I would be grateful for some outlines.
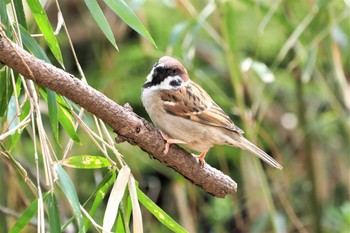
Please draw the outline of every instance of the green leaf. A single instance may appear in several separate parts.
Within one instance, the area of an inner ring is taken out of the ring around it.
[[[123,0],[104,0],[107,5],[127,24],[133,29],[145,38],[156,47],[157,47],[153,39],[147,30],[139,19]]]
[[[15,134],[11,135],[9,139],[10,143],[9,146],[10,144],[8,151],[12,151],[15,147],[21,135],[23,130],[20,132],[16,132]],[[22,121],[29,113],[30,111],[30,102],[31,101],[27,100],[21,110],[20,120]]]
[[[50,232],[53,233],[61,233],[60,221],[59,216],[59,212],[56,199],[55,196],[55,194],[51,192],[48,196],[48,215],[50,228]]]
[[[107,38],[118,51],[118,49],[114,35],[99,5],[96,0],[84,0],[89,10],[97,24]]]
[[[27,29],[27,24],[25,16],[24,7],[23,9],[23,4],[22,0],[16,0],[12,1],[14,2],[15,9],[18,22],[22,27],[23,25],[23,28]]]
[[[84,221],[83,215],[80,208],[80,205],[76,191],[76,190],[73,183],[68,175],[65,171],[60,165],[56,164],[55,167],[58,177],[58,182],[60,187],[64,193],[70,204],[74,212],[77,222],[79,230],[79,232],[85,232]]]
[[[53,134],[57,142],[58,144],[59,142],[59,134],[58,115],[58,110],[56,97],[56,93],[53,91],[49,89],[46,89],[48,99],[47,97],[47,99],[49,115],[50,122]]]
[[[60,123],[68,134],[72,140],[79,144],[80,144],[80,140],[74,128],[73,122],[73,118],[71,114],[67,110],[64,106],[68,106],[62,98],[61,96],[57,95],[56,96],[56,102],[59,103],[58,108],[57,107],[58,113],[57,118]],[[48,101],[48,95],[44,89],[40,88],[40,93],[42,97],[43,97],[45,101]]]
[[[13,92],[12,84],[10,74],[9,69],[5,68],[2,68],[0,71],[0,117],[4,116],[5,113],[8,108],[8,104],[10,100],[11,96]]]
[[[27,49],[29,51],[36,57],[46,62],[52,64],[46,54],[36,41],[25,28],[20,25],[20,31],[22,40],[24,45]]]
[[[115,170],[111,170],[103,179],[96,189],[94,193],[92,195],[93,197],[96,193],[96,196],[89,212],[90,217],[94,217],[95,214],[97,209],[100,205],[108,192],[114,183],[116,178],[116,174]],[[84,222],[85,228],[87,231],[91,223],[90,222],[87,218]]]
[[[15,99],[15,96],[11,96],[10,100],[8,104],[7,115],[7,120],[10,124],[11,121],[11,124],[9,126],[9,130],[11,130],[16,127],[19,123],[20,122],[18,117],[16,116],[17,114]]]
[[[27,3],[33,15],[36,22],[37,22],[38,26],[44,37],[47,42],[50,49],[53,54],[62,67],[64,67],[63,60],[60,48],[56,37],[46,14],[46,13],[41,5],[39,0],[27,0]]]
[[[109,197],[108,200],[103,219],[103,227],[105,231],[111,231],[112,228],[115,223],[116,218],[119,211],[119,205],[125,192],[128,182],[130,175],[130,168],[126,166],[123,166],[120,170],[117,177],[116,181],[114,184]]]
[[[80,144],[80,140],[74,128],[73,122],[73,118],[69,112],[64,108],[60,106],[58,108],[58,119],[61,124],[68,134],[72,140],[79,144]]]
[[[87,155],[80,155],[78,156],[73,156],[66,159],[62,161],[62,165],[64,165],[70,167],[84,169],[92,169],[108,167],[111,165],[109,161],[104,157],[99,156]]]
[[[10,233],[16,233],[21,232],[21,231],[30,221],[35,215],[37,213],[38,207],[38,199],[35,199],[28,207],[23,213],[21,216],[16,222],[9,232]],[[43,200],[44,202],[47,198],[47,194],[46,192],[43,196]]]
[[[163,225],[167,227],[174,232],[186,233],[187,231],[183,228],[166,213],[159,207],[150,199],[138,188],[137,189],[137,193],[138,199],[144,207],[150,211]]]
[[[12,38],[10,30],[8,17],[7,12],[7,8],[6,6],[8,2],[4,0],[0,0],[0,21],[5,27],[4,31],[5,29],[6,35],[10,38]]]
[[[115,232],[121,233],[125,233],[126,225],[125,227],[123,219],[123,215],[120,211],[118,214],[116,223]]]

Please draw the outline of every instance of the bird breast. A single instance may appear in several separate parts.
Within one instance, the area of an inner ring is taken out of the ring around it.
[[[207,150],[215,144],[225,144],[226,139],[229,140],[227,136],[222,131],[227,131],[227,130],[212,126],[206,125],[167,113],[163,108],[162,101],[160,97],[156,92],[145,89],[142,94],[142,101],[145,108],[152,121],[155,125],[172,139],[176,139],[181,140],[187,142],[185,146],[193,150],[200,152]]]

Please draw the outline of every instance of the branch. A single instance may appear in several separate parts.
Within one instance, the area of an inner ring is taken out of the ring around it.
[[[6,65],[26,78],[33,80],[36,84],[50,89],[61,95],[66,97],[101,119],[106,123],[119,135],[119,139],[127,141],[132,144],[138,146],[160,162],[172,168],[189,180],[211,194],[218,197],[223,197],[236,191],[237,185],[232,179],[218,170],[206,164],[202,168],[196,158],[176,145],[171,145],[168,154],[164,155],[165,142],[158,131],[148,122],[133,112],[130,108],[120,106],[99,92],[68,73],[36,58],[9,40],[0,28],[0,62]]]

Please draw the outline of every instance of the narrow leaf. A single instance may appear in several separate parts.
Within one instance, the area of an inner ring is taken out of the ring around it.
[[[105,2],[121,19],[133,29],[145,38],[156,47],[156,45],[153,39],[147,30],[139,19],[123,0],[105,0]]]
[[[130,169],[126,166],[124,166],[119,172],[117,179],[112,189],[107,205],[104,216],[103,223],[103,229],[108,232],[111,231],[112,228],[116,219],[118,211],[120,201],[121,201],[124,194],[125,189],[129,179],[130,173]]]
[[[4,31],[5,29],[6,35],[10,38],[12,38],[11,34],[10,29],[9,21],[7,13],[7,9],[6,5],[8,2],[4,0],[0,0],[0,22],[5,26]]]
[[[58,108],[58,120],[61,124],[72,140],[79,144],[80,144],[80,141],[78,135],[75,130],[74,127],[73,122],[73,118],[69,112],[64,108],[60,106]]]
[[[36,41],[25,28],[20,25],[20,30],[21,36],[23,43],[27,50],[31,52],[34,56],[46,62],[52,64],[46,54]]]
[[[48,44],[49,47],[51,51],[59,63],[64,67],[63,60],[60,48],[56,36],[55,38],[54,32],[49,21],[45,11],[44,10],[39,0],[27,0],[27,3],[33,15],[35,20],[37,23],[39,28]]]
[[[35,215],[37,213],[38,207],[38,199],[35,199],[28,207],[23,213],[19,219],[18,217],[18,219],[14,225],[10,230],[9,233],[16,233],[21,232],[21,231],[30,221]],[[43,200],[45,201],[47,197],[47,193],[43,195]]]
[[[55,194],[51,192],[48,196],[48,215],[50,228],[50,232],[53,233],[60,233],[61,231],[59,215],[59,212],[56,199]]]
[[[159,207],[150,199],[138,188],[137,189],[137,193],[138,199],[144,207],[150,211],[163,225],[167,227],[174,232],[181,233],[186,233],[187,231],[183,228],[166,213]]]
[[[18,22],[18,23],[26,29],[27,29],[27,24],[25,16],[24,7],[23,9],[23,4],[22,0],[15,0],[13,1],[14,3],[15,9]]]
[[[124,225],[123,214],[120,212],[118,215],[116,228],[115,232],[121,233],[125,233],[126,232],[125,229],[126,231],[126,226]]]
[[[143,231],[142,218],[141,211],[138,200],[135,182],[135,180],[131,174],[129,178],[128,185],[129,191],[132,204],[133,222],[133,232],[136,233],[142,233]]]
[[[84,0],[88,8],[94,19],[106,37],[112,44],[118,51],[118,49],[114,35],[99,5],[96,0]]]
[[[21,132],[17,132],[13,135],[10,136],[10,145],[8,150],[11,151],[15,148],[16,144],[18,141],[21,135],[23,130]],[[22,121],[28,115],[30,111],[30,102],[31,101],[27,100],[21,110],[20,120]]]
[[[91,169],[102,168],[107,167],[111,165],[109,161],[104,157],[99,156],[87,155],[81,155],[77,156],[73,156],[66,159],[62,161],[62,165],[64,165],[70,167],[84,169]]]
[[[47,99],[49,114],[49,118],[51,126],[52,132],[58,144],[59,142],[59,134],[58,115],[58,110],[56,97],[56,93],[53,91],[49,89],[46,89],[48,99],[47,97]]]
[[[80,208],[80,204],[78,198],[74,185],[70,178],[63,168],[62,169],[61,165],[56,164],[55,167],[58,177],[58,182],[60,187],[64,193],[70,204],[74,212],[77,222],[79,230],[79,232],[85,232],[84,221],[83,215]]]
[[[2,68],[0,71],[0,117],[4,116],[5,113],[8,108],[8,104],[10,100],[11,96],[13,92],[12,84],[10,74],[9,69],[5,68]]]
[[[116,174],[115,170],[111,170],[103,179],[94,192],[91,196],[91,197],[95,195],[97,195],[96,196],[89,212],[90,217],[94,217],[95,214],[97,209],[100,205],[105,197],[107,193],[112,186],[116,178]],[[87,230],[88,230],[91,223],[90,222],[88,219],[85,219],[84,223],[86,231]],[[87,202],[91,199],[89,197],[89,199]]]

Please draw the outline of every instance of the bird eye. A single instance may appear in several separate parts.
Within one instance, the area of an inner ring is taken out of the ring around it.
[[[175,76],[177,74],[177,70],[174,68],[172,69],[170,69],[170,74],[171,76]]]

